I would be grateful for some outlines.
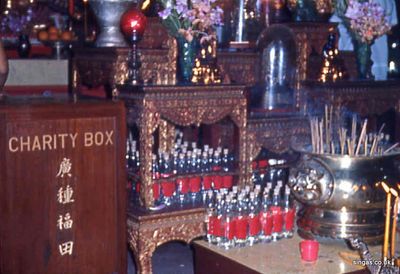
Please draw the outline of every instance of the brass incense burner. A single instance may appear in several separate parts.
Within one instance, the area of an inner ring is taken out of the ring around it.
[[[290,171],[289,183],[294,195],[304,206],[299,212],[298,231],[301,236],[307,238],[320,236],[336,239],[345,239],[357,237],[361,237],[367,242],[379,242],[383,239],[385,221],[384,212],[386,195],[379,182],[383,181],[390,186],[394,187],[399,179],[400,153],[395,152],[377,156],[354,156],[335,154],[321,154],[313,153],[303,150],[296,149],[300,154],[299,160]]]

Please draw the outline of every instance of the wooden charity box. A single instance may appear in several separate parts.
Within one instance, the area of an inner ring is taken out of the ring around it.
[[[117,102],[81,101],[75,102],[63,100],[26,100],[22,101],[6,98],[0,102],[0,272],[9,274],[18,273],[80,273],[85,274],[108,273],[126,273],[126,200],[125,137],[126,125],[124,104]]]

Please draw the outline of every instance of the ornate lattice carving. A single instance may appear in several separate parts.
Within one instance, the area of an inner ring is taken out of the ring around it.
[[[310,133],[308,119],[304,116],[293,115],[291,116],[276,118],[254,119],[249,118],[248,131],[248,142],[249,146],[248,153],[248,159],[254,159],[258,154],[261,148],[264,147],[276,153],[282,153],[290,149],[294,137],[301,140],[307,139]]]
[[[139,268],[139,273],[152,273],[151,257],[157,247],[167,242],[176,240],[190,243],[192,240],[205,234],[205,210],[201,208],[197,209],[176,211],[172,213],[168,213],[152,214],[147,216],[139,217],[130,214],[128,218],[128,238],[129,244],[134,253],[135,259]]]

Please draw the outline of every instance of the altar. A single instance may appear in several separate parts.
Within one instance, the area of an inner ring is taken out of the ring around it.
[[[6,221],[0,228],[0,239],[5,248],[0,249],[0,273],[21,273],[34,263],[31,273],[58,273],[57,265],[65,266],[68,273],[127,273],[126,262],[130,257],[138,273],[154,273],[154,257],[162,245],[177,241],[193,247],[194,273],[366,273],[365,264],[356,251],[349,249],[342,239],[350,236],[346,232],[362,234],[364,227],[385,244],[368,247],[376,263],[380,262],[383,250],[395,249],[397,215],[400,186],[396,186],[400,161],[397,157],[400,138],[400,80],[373,81],[368,71],[360,75],[360,58],[352,51],[338,51],[338,24],[327,20],[334,11],[332,0],[315,0],[312,7],[302,6],[304,1],[232,1],[226,0],[200,1],[207,9],[181,1],[170,6],[170,1],[139,1],[132,8],[127,1],[104,0],[35,2],[8,0],[0,8],[8,31],[14,27],[8,20],[13,16],[22,20],[25,13],[41,19],[53,12],[60,16],[36,25],[27,22],[24,27],[29,28],[42,49],[38,57],[35,47],[25,56],[16,40],[8,51],[9,73],[0,104],[0,147],[4,152],[0,163],[1,215]],[[318,259],[312,263],[302,260],[299,253],[300,236],[320,240]],[[370,163],[377,158],[377,165],[362,166],[365,172],[354,181],[343,175],[356,173],[358,159]],[[55,59],[49,51],[58,42],[65,51],[64,59]],[[71,198],[57,193],[68,186],[74,188],[76,203]],[[379,165],[387,153],[395,160]],[[37,238],[29,237],[29,232],[41,228]],[[23,99],[14,104],[14,95],[22,95]],[[330,161],[339,163],[340,171],[331,166]],[[398,258],[398,251],[392,250],[390,258]],[[51,2],[43,12],[35,9]],[[63,33],[72,34],[67,40],[62,38]],[[58,101],[60,93],[68,99]],[[70,252],[74,243],[77,253]],[[32,255],[25,251],[32,247]],[[172,273],[180,273],[179,266]]]

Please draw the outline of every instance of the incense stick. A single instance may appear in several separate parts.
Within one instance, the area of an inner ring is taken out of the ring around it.
[[[365,118],[362,128],[361,133],[360,135],[358,144],[356,150],[355,154],[357,157],[359,152],[363,139],[364,141],[364,136],[366,133],[367,121]]]
[[[383,150],[383,154],[385,154],[389,152],[395,148],[400,144],[398,143],[396,143],[390,147],[384,151]]]
[[[336,111],[335,114],[335,119],[332,106],[325,105],[324,110],[323,118],[311,117],[309,119],[311,135],[311,144],[313,153],[322,154],[326,153],[331,154],[337,154],[353,156],[357,156],[361,155],[366,156],[382,155],[389,152],[398,146],[400,144],[395,144],[391,147],[385,150],[385,142],[382,142],[385,136],[383,130],[386,124],[382,124],[377,134],[367,134],[368,120],[366,119],[358,126],[357,116],[353,115],[351,119],[351,127],[349,130],[342,126],[338,128],[334,127],[334,120],[339,119]],[[335,132],[332,130],[335,128]]]

